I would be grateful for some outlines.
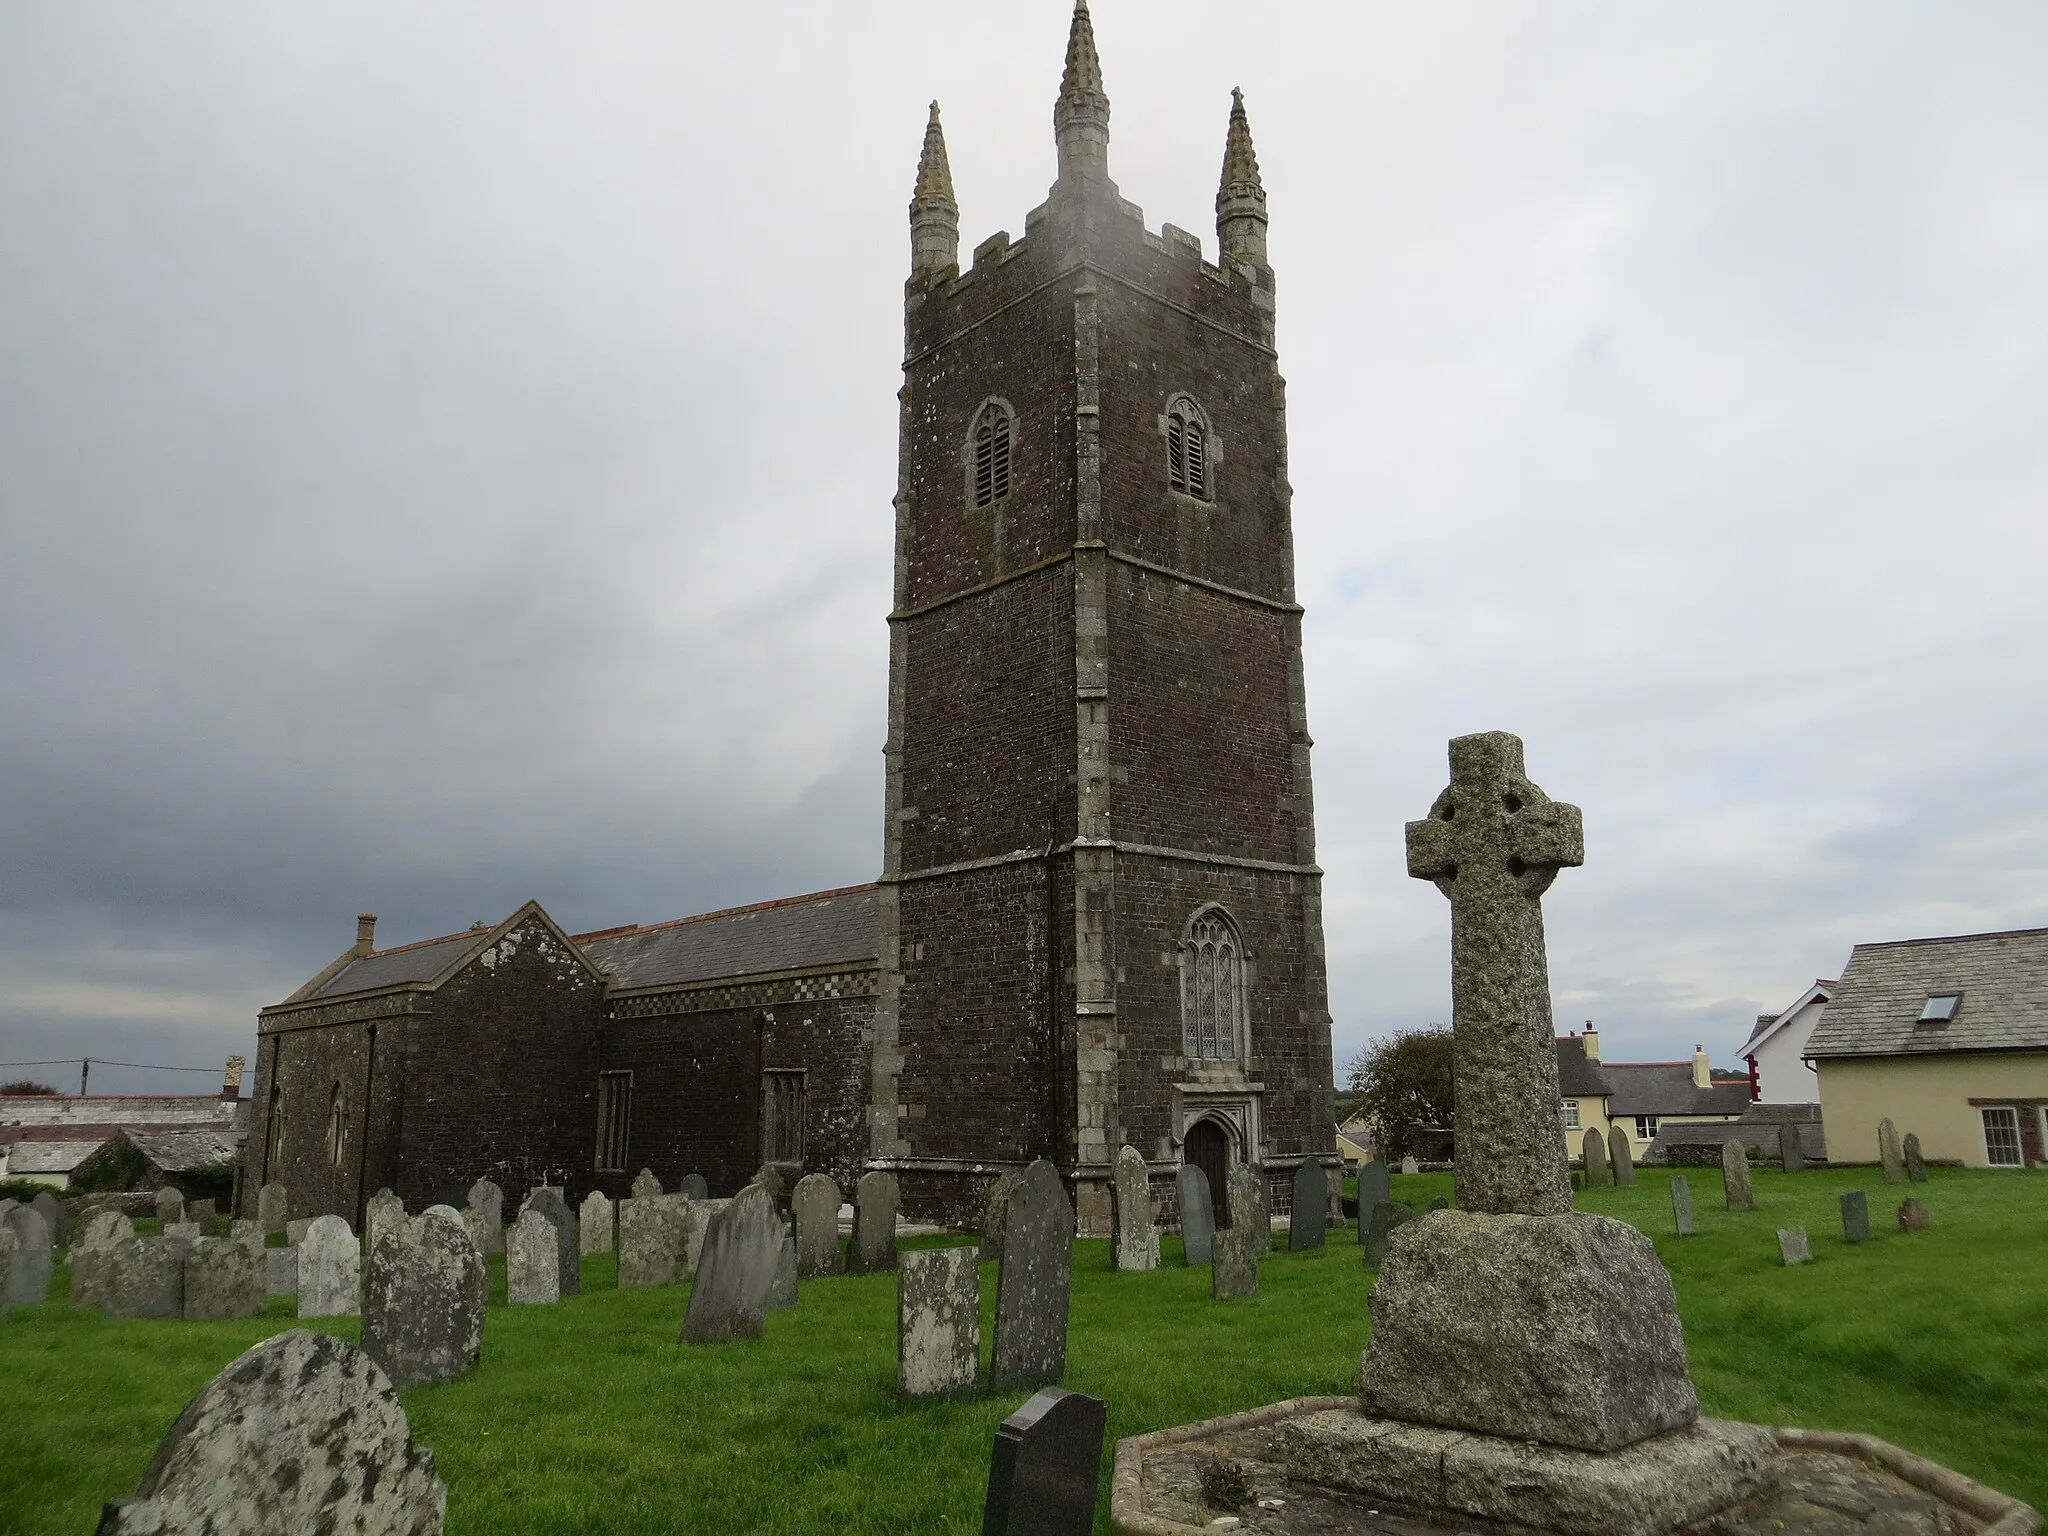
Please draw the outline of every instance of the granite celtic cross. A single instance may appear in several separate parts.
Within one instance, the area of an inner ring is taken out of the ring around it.
[[[1582,815],[1576,806],[1553,802],[1525,776],[1522,741],[1507,732],[1454,737],[1449,748],[1451,783],[1434,802],[1428,818],[1405,826],[1409,875],[1433,881],[1451,901],[1456,1109],[1456,1186],[1460,1206],[1470,1211],[1548,1215],[1571,1210],[1540,900],[1560,868],[1583,863]]]

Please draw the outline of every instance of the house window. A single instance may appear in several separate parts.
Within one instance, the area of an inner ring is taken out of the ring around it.
[[[337,1081],[332,1090],[326,1140],[327,1150],[331,1166],[338,1168],[342,1166],[347,1133],[347,1118],[346,1103],[341,1085]]]
[[[598,1171],[624,1172],[627,1167],[629,1154],[633,1075],[630,1071],[608,1071],[599,1074],[598,1093],[598,1135],[595,1165]]]
[[[1197,1060],[1237,1060],[1244,1042],[1244,985],[1241,941],[1229,920],[1219,909],[1207,908],[1192,921],[1181,952],[1184,1055]]]
[[[1198,406],[1188,397],[1178,397],[1169,405],[1166,420],[1169,480],[1174,490],[1205,500],[1210,499],[1210,439],[1207,426]]]
[[[972,437],[970,467],[973,507],[988,508],[1008,495],[1010,487],[1013,426],[1010,411],[999,402],[990,402],[983,407],[976,420]]]
[[[1659,1118],[1655,1115],[1638,1115],[1634,1117],[1636,1139],[1646,1142],[1655,1138]]]
[[[805,1105],[805,1073],[801,1070],[773,1070],[763,1073],[764,1157],[769,1162],[800,1164],[804,1161]]]
[[[1994,1167],[2023,1167],[2017,1109],[2010,1107],[1988,1107],[1981,1110],[1988,1164]]]
[[[1564,1127],[1569,1130],[1579,1130],[1581,1126],[1579,1100],[1566,1098],[1563,1102],[1562,1110]]]

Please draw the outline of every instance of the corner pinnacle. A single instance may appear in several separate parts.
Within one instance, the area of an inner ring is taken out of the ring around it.
[[[1245,194],[1263,194],[1263,189],[1241,90],[1234,87],[1218,196],[1219,203],[1234,192]]]
[[[939,104],[935,99],[930,105],[928,123],[924,135],[913,196],[914,202],[941,204],[957,209],[941,122]]]
[[[1063,102],[1098,104],[1106,109],[1108,105],[1089,13],[1086,0],[1077,0],[1071,24],[1059,100]]]

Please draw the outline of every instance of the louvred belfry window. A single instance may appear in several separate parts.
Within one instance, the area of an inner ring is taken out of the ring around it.
[[[1244,997],[1241,941],[1226,917],[1213,909],[1196,918],[1182,947],[1182,989],[1184,1056],[1199,1060],[1229,1060],[1238,1058],[1243,1039]]]
[[[989,507],[1006,496],[1010,488],[1012,427],[1009,412],[999,404],[991,403],[984,407],[976,423],[973,442],[973,501],[976,508]]]
[[[1209,499],[1209,434],[1199,408],[1189,398],[1181,397],[1172,401],[1167,414],[1167,431],[1169,479],[1174,490],[1202,499]]]

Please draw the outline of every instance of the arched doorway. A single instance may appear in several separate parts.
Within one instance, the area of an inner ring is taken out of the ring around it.
[[[1189,1127],[1184,1141],[1184,1162],[1201,1169],[1208,1182],[1216,1227],[1220,1229],[1230,1226],[1228,1210],[1228,1169],[1231,1161],[1229,1138],[1221,1126],[1206,1117]]]

